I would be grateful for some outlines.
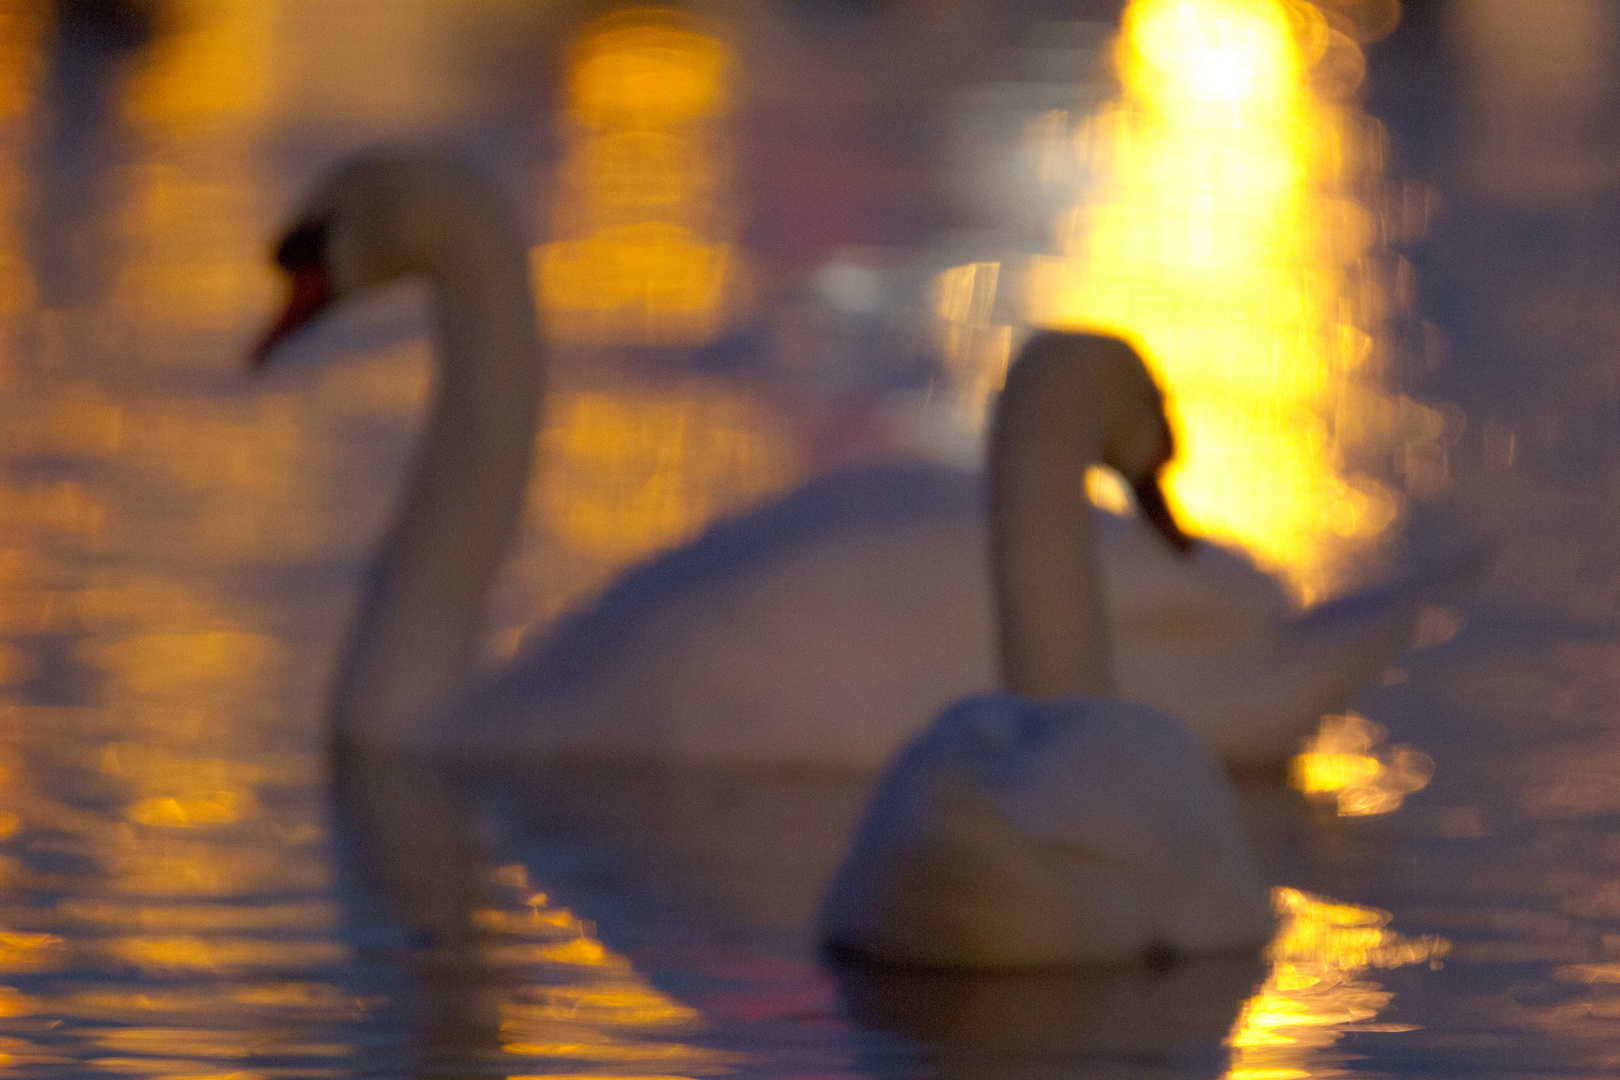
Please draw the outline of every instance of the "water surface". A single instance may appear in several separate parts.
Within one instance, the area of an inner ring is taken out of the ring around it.
[[[1284,499],[1305,545],[1270,549],[1304,594],[1353,583],[1466,536],[1495,538],[1499,556],[1474,599],[1427,615],[1416,651],[1361,700],[1329,767],[1359,771],[1361,787],[1310,797],[1261,781],[1242,792],[1280,915],[1269,955],[1093,975],[969,979],[845,968],[820,959],[806,927],[862,792],[859,778],[561,769],[530,761],[482,774],[325,757],[319,702],[366,548],[385,516],[427,388],[423,297],[406,288],[303,343],[281,373],[249,383],[241,358],[278,296],[264,253],[281,214],[328,162],[373,139],[450,139],[486,163],[518,205],[546,278],[561,356],[521,552],[492,607],[488,648],[498,657],[624,567],[813,473],[911,441],[961,453],[1021,318],[1004,284],[1048,240],[1052,221],[1084,204],[1098,220],[1142,211],[1130,193],[1007,195],[983,147],[1071,136],[1119,90],[1090,67],[1117,11],[1041,4],[957,5],[927,16],[901,5],[773,3],[718,8],[717,30],[665,16],[679,49],[576,49],[586,14],[520,3],[88,3],[0,8],[0,1070],[27,1077],[585,1076],[589,1077],[1592,1076],[1620,1069],[1620,559],[1616,555],[1620,386],[1611,373],[1620,254],[1612,125],[1615,16],[1597,0],[1559,0],[1536,18],[1494,0],[1423,6],[1364,53],[1366,82],[1316,88],[1372,136],[1378,159],[1312,182],[1355,225],[1333,252],[1285,256],[1348,274],[1285,312],[1295,339],[1354,329],[1359,381],[1305,394],[1405,418],[1349,436],[1345,409],[1307,425],[1303,445],[1342,436],[1338,483],[1389,510],[1374,530]],[[636,74],[655,61],[694,81],[685,96],[635,96]],[[1169,355],[1190,330],[1140,331]]]

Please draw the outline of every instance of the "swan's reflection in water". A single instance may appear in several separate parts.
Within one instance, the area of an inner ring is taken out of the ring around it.
[[[335,760],[332,790],[342,864],[350,879],[342,886],[351,938],[404,978],[385,1006],[409,1034],[408,1073],[423,1080],[481,1075],[533,1061],[535,1067],[655,1068],[692,1077],[727,1073],[748,1057],[685,1042],[683,1037],[703,1027],[700,1013],[660,992],[595,935],[595,928],[533,889],[521,863],[492,869],[474,814],[472,785],[448,770],[394,755],[345,750]]]
[[[484,959],[472,915],[491,900],[462,792],[433,770],[403,759],[341,754],[334,763],[332,795],[339,850],[348,857],[338,864],[355,878],[342,892],[352,900],[344,914],[359,948],[381,951],[385,965],[399,969],[403,991],[388,1002],[409,1034],[411,1073],[424,1077],[450,1076],[499,1054],[499,984]]]
[[[1394,996],[1365,975],[1368,970],[1438,962],[1450,946],[1443,938],[1410,938],[1389,929],[1389,913],[1281,888],[1273,891],[1280,927],[1266,954],[1199,959],[1160,971],[1137,969],[1081,974],[983,975],[888,969],[847,963],[837,970],[850,1013],[863,1023],[901,1031],[926,1044],[939,1075],[948,1077],[1121,1076],[1221,1076],[1231,1080],[1295,1080],[1318,1075],[1335,1075],[1344,1055],[1331,1052],[1348,1031],[1400,1033],[1417,1025],[1376,1021]]]
[[[935,972],[845,964],[838,969],[840,987],[851,1015],[864,1024],[900,1031],[929,1045],[927,1056],[939,1077],[1006,1080],[1052,1076],[1219,1076],[1227,1063],[1223,1042],[1246,997],[1265,970],[1258,955],[1205,958],[1160,971],[1137,968],[1104,973],[1000,975]]]
[[[1281,887],[1274,892],[1279,931],[1265,954],[1216,957],[1151,969],[1021,975],[973,975],[833,963],[837,997],[816,988],[807,930],[822,886],[862,798],[859,780],[577,764],[514,768],[494,785],[416,762],[371,756],[344,758],[333,789],[351,881],[343,889],[350,935],[409,978],[388,1007],[411,1032],[417,1066],[530,1056],[696,1077],[750,1063],[768,1069],[771,1058],[709,1047],[710,1030],[743,1022],[777,1017],[784,998],[796,1020],[894,1033],[900,1043],[855,1043],[855,1066],[866,1075],[1025,1077],[1058,1075],[1304,1077],[1337,1068],[1346,1032],[1412,1032],[1414,1024],[1378,1020],[1394,998],[1368,972],[1441,961],[1449,942],[1394,932],[1389,913]],[[761,977],[741,992],[713,989],[740,951]],[[493,849],[510,850],[514,843],[526,853],[523,862],[495,868]],[[655,986],[655,979],[686,988],[672,994]],[[573,911],[602,918],[601,932]]]

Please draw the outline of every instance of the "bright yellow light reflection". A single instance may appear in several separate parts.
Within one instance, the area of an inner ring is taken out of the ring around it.
[[[177,827],[235,822],[258,811],[253,786],[264,779],[269,770],[261,766],[224,760],[200,760],[179,758],[133,744],[110,744],[102,750],[100,766],[102,773],[132,780],[145,794],[128,810],[129,819],[145,824]]]
[[[698,1012],[663,995],[636,973],[630,962],[595,939],[593,926],[563,909],[550,906],[545,894],[532,890],[521,864],[499,868],[494,880],[512,890],[527,911],[492,909],[476,914],[481,927],[532,941],[531,949],[493,949],[494,958],[579,966],[564,983],[533,987],[502,1003],[501,1035],[503,1048],[510,1054],[562,1057],[593,1063],[669,1062],[700,1070],[704,1075],[728,1071],[746,1058],[667,1039],[673,1030],[690,1027],[701,1019]],[[614,1072],[613,1080],[640,1080],[647,1075]],[[606,1073],[573,1074],[605,1079]],[[652,1031],[664,1037],[649,1039],[644,1036]]]
[[[1363,115],[1312,90],[1312,66],[1338,39],[1310,4],[1278,0],[1134,0],[1126,14],[1117,53],[1123,96],[1083,121],[1050,114],[1032,127],[1030,137],[1050,146],[1057,131],[1092,184],[1055,228],[1060,256],[1037,259],[1026,285],[1029,318],[1037,324],[1106,330],[1137,342],[1167,388],[1180,453],[1165,477],[1174,508],[1197,531],[1245,546],[1310,601],[1345,585],[1352,555],[1373,543],[1398,518],[1404,496],[1353,467],[1349,457],[1418,462],[1406,490],[1423,496],[1445,488],[1444,423],[1436,410],[1382,393],[1383,333],[1398,300],[1375,256],[1380,223],[1357,198],[1380,183],[1378,135]]]
[[[1246,0],[1173,0],[1132,5],[1126,16],[1125,30],[1134,70],[1131,82],[1144,102],[1157,111],[1179,117],[1205,117],[1219,125],[1236,125],[1297,110],[1295,100],[1302,95],[1306,67],[1289,13],[1282,5]]]
[[[1290,762],[1290,783],[1304,794],[1334,798],[1339,816],[1363,816],[1387,813],[1399,808],[1406,796],[1427,786],[1433,772],[1433,760],[1423,752],[1401,744],[1383,751],[1376,747],[1386,735],[1383,728],[1352,712],[1339,716],[1326,716],[1315,738]]]
[[[558,394],[548,406],[548,422],[543,438],[539,505],[548,526],[572,548],[619,561],[644,555],[690,537],[716,516],[739,509],[790,485],[801,472],[795,447],[766,410],[745,395],[697,384],[679,392]]]
[[[269,50],[275,41],[277,5],[255,0],[176,0],[164,15],[171,28],[140,54],[140,61],[133,72],[124,108],[132,119],[173,129],[211,123],[238,123],[266,113],[276,94],[270,77]]]
[[[31,3],[8,3],[0,6],[0,123],[25,116],[33,103],[35,86],[46,68],[40,42],[48,30],[49,11],[44,5]]]
[[[568,83],[569,106],[564,116],[569,147],[552,198],[555,240],[532,252],[533,274],[548,333],[562,340],[618,344],[696,344],[718,339],[736,315],[747,272],[729,238],[728,157],[720,122],[728,105],[730,53],[718,40],[701,32],[691,18],[668,8],[646,7],[619,11],[588,26],[575,48]]]
[[[25,933],[0,931],[0,970],[11,971],[46,969],[58,967],[65,961],[68,948],[67,943],[59,936],[47,933]]]
[[[147,969],[186,969],[216,971],[284,966],[315,965],[340,961],[347,956],[346,948],[336,942],[295,942],[248,939],[181,937],[158,938],[132,937],[107,940],[98,947],[112,958]]]
[[[1360,1031],[1413,1031],[1412,1024],[1370,1024],[1393,996],[1375,982],[1359,977],[1367,968],[1390,968],[1419,963],[1435,964],[1449,949],[1449,942],[1440,937],[1407,938],[1387,928],[1391,915],[1377,909],[1339,903],[1290,888],[1273,889],[1273,903],[1281,924],[1268,950],[1270,968],[1266,982],[1245,1004],[1228,1038],[1234,1057],[1226,1080],[1271,1080],[1318,1075],[1312,1067],[1314,1055],[1337,1042],[1348,1024]]]

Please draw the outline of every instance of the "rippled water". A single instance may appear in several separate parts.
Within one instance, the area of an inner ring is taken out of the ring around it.
[[[1383,755],[1385,784],[1369,803],[1252,783],[1243,792],[1270,880],[1278,886],[1279,935],[1267,955],[1171,969],[1024,979],[843,969],[818,958],[805,928],[862,783],[827,777],[511,770],[466,776],[393,761],[328,762],[319,701],[361,562],[406,457],[426,379],[420,296],[408,291],[373,304],[301,349],[305,361],[250,385],[244,347],[275,302],[267,239],[284,209],[325,163],[375,138],[454,138],[484,160],[528,215],[538,249],[581,264],[661,253],[661,270],[613,299],[552,295],[571,316],[521,556],[502,584],[488,636],[494,654],[589,593],[619,568],[799,479],[906,439],[876,402],[914,399],[933,386],[916,354],[933,330],[908,330],[883,288],[955,326],[960,358],[1000,353],[1005,310],[973,309],[972,275],[929,275],[1009,264],[1012,226],[974,221],[941,177],[947,116],[968,117],[952,140],[992,139],[993,118],[1043,116],[1042,65],[1097,35],[1050,23],[1068,6],[761,3],[717,8],[728,28],[730,112],[694,91],[679,114],[615,128],[628,105],[569,88],[565,48],[585,17],[564,7],[487,1],[0,4],[0,1073],[200,1077],[1590,1076],[1620,1070],[1620,383],[1613,377],[1619,284],[1612,12],[1597,0],[1562,0],[1529,21],[1509,2],[1459,0],[1368,46],[1367,107],[1389,125],[1380,160],[1389,183],[1418,185],[1445,206],[1426,237],[1363,238],[1410,306],[1391,334],[1376,386],[1449,418],[1397,446],[1407,469],[1363,463],[1366,475],[1402,493],[1405,536],[1378,560],[1483,535],[1498,540],[1498,558],[1478,597],[1425,619],[1433,643],[1390,672],[1342,732],[1360,759]],[[594,161],[708,162],[667,188],[656,229],[612,232],[615,212],[649,219],[646,187],[577,186]],[[958,319],[940,307],[952,282],[968,282]]]

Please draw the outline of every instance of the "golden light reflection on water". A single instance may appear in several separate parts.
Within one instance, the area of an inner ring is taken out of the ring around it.
[[[1055,229],[1061,256],[1037,259],[1025,287],[1033,323],[1114,331],[1140,344],[1167,388],[1180,451],[1166,478],[1173,504],[1198,532],[1241,544],[1290,580],[1307,602],[1343,585],[1348,558],[1377,541],[1399,516],[1404,497],[1351,462],[1391,454],[1415,462],[1406,486],[1420,495],[1444,488],[1444,421],[1436,410],[1383,392],[1384,326],[1400,302],[1376,258],[1380,221],[1363,199],[1381,183],[1381,135],[1342,95],[1355,86],[1323,79],[1323,71],[1355,70],[1356,47],[1308,4],[1249,0],[1136,0],[1127,11],[1117,53],[1123,96],[1086,119],[1049,113],[1030,136],[1075,156],[1092,185]]]
[[[249,0],[228,0],[224,3],[184,0],[164,8],[163,31],[134,56],[120,100],[123,119],[140,139],[145,153],[120,169],[117,203],[110,217],[127,252],[113,284],[113,306],[122,324],[146,344],[189,332],[237,332],[274,290],[274,273],[262,257],[268,176],[249,142],[274,113],[278,95],[274,32],[280,5]],[[172,347],[144,349],[142,359],[149,364],[217,362],[213,355]]]
[[[43,5],[22,0],[9,0],[0,5],[0,122],[12,121],[25,116],[33,104],[35,89],[45,67],[40,47],[41,39],[47,28],[47,11]]]
[[[47,29],[47,12],[43,5],[19,0],[0,1],[0,134],[21,134],[27,125],[34,104],[37,86],[46,68],[40,44]],[[13,317],[29,308],[36,299],[35,280],[26,258],[17,225],[19,204],[29,192],[29,179],[19,166],[20,148],[7,147],[4,156],[7,160],[0,168],[0,318]],[[4,357],[0,355],[0,374],[4,371]]]
[[[701,1014],[661,993],[636,972],[630,962],[594,938],[594,927],[564,909],[551,906],[546,895],[532,890],[522,865],[509,865],[498,870],[496,878],[522,898],[525,912],[490,909],[477,914],[480,925],[526,942],[498,950],[491,958],[509,962],[539,962],[574,966],[585,970],[567,983],[527,987],[501,1004],[501,1042],[506,1053],[569,1059],[592,1064],[656,1062],[675,1065],[701,1076],[729,1072],[749,1059],[740,1054],[720,1052],[663,1037],[695,1026]],[[572,1074],[630,1080],[627,1074]]]
[[[1317,734],[1290,763],[1290,784],[1306,795],[1333,799],[1339,816],[1368,816],[1392,812],[1400,807],[1406,796],[1427,786],[1435,768],[1430,756],[1405,744],[1379,750],[1386,731],[1381,727],[1352,712],[1339,716],[1325,717]]]
[[[1273,905],[1281,924],[1268,950],[1269,974],[1259,991],[1246,1002],[1227,1040],[1234,1052],[1226,1080],[1289,1080],[1317,1075],[1317,1055],[1335,1045],[1347,1030],[1395,1032],[1415,1030],[1415,1025],[1374,1022],[1393,995],[1362,975],[1369,969],[1385,969],[1420,963],[1437,964],[1451,946],[1441,937],[1408,938],[1388,928],[1391,914],[1377,909],[1341,903],[1289,888],[1273,889]]]
[[[124,686],[138,694],[183,694],[211,684],[261,678],[281,660],[285,652],[279,642],[262,634],[219,630],[202,632],[148,634],[122,640],[93,644],[84,651],[88,662],[118,675]]]
[[[127,117],[138,123],[161,125],[172,130],[195,130],[198,125],[224,123],[235,125],[266,115],[275,97],[269,52],[275,41],[275,21],[278,5],[260,0],[171,0],[165,13],[170,27],[142,55],[132,76],[124,104]]]
[[[646,7],[620,10],[586,27],[573,50],[564,123],[569,146],[550,200],[555,241],[533,250],[533,268],[548,334],[561,340],[644,345],[700,344],[719,338],[738,316],[748,276],[741,255],[731,243],[730,150],[723,127],[733,60],[726,46],[688,16],[670,8]]]
[[[328,928],[335,925],[338,912],[335,904],[328,902],[226,906],[211,904],[150,904],[134,905],[103,900],[67,899],[56,905],[61,914],[86,923],[195,932],[221,929]]]
[[[643,556],[692,536],[715,517],[740,509],[795,482],[802,468],[794,442],[783,431],[783,425],[757,400],[712,382],[656,390],[561,394],[548,404],[548,420],[542,437],[538,508],[549,528],[572,548],[618,561]]]
[[[21,933],[0,931],[0,970],[13,971],[23,971],[62,966],[69,948],[66,941],[62,936],[48,933]]]
[[[133,257],[118,271],[112,300],[123,322],[149,336],[185,330],[234,331],[259,312],[276,285],[273,272],[261,255],[262,239],[255,224],[266,217],[261,208],[266,192],[247,174],[254,162],[221,158],[187,167],[172,159],[158,157],[126,169],[119,226]],[[152,361],[195,362],[200,358],[188,349],[152,353]],[[167,134],[159,127],[153,135]]]

